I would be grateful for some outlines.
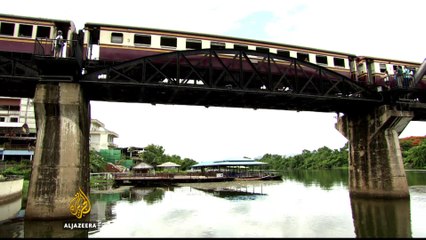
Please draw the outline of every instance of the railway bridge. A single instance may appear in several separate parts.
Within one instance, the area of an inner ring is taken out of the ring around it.
[[[5,96],[34,98],[37,128],[37,140],[26,212],[26,219],[51,219],[70,218],[69,202],[75,193],[74,189],[82,188],[84,192],[89,192],[89,152],[90,100],[148,103],[250,108],[341,113],[335,127],[349,140],[350,186],[349,190],[352,197],[392,198],[409,198],[409,194],[398,137],[411,120],[426,120],[426,104],[420,101],[425,94],[415,87],[408,89],[378,89],[362,85],[330,69],[294,58],[245,50],[223,49],[204,49],[200,50],[178,51],[144,57],[116,64],[82,62],[77,58],[57,58],[35,55],[0,53],[0,95]]]

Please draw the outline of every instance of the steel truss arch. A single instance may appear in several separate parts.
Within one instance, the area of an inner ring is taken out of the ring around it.
[[[131,98],[131,101],[172,104],[264,108],[317,111],[328,111],[348,112],[351,104],[355,109],[364,106],[380,104],[382,96],[354,82],[347,77],[324,67],[290,57],[286,57],[271,53],[260,53],[255,51],[226,49],[219,50],[205,49],[200,50],[179,51],[149,56],[110,66],[100,70],[91,72],[83,76],[80,83],[89,87],[94,86],[102,87],[103,91],[108,91],[110,96],[121,97],[123,101],[129,101],[125,98]],[[108,88],[107,85],[121,85],[121,91]],[[95,99],[102,99],[101,93],[89,93]]]

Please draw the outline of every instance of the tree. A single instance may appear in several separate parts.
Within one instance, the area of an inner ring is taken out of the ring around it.
[[[163,147],[158,145],[151,144],[144,148],[144,150],[139,156],[144,162],[154,166],[158,165],[164,162],[166,162],[162,160],[165,159],[164,153],[165,151]]]
[[[90,150],[89,154],[90,164],[90,172],[101,172],[105,171],[107,164],[107,163],[99,153],[93,150]]]
[[[184,170],[189,170],[193,164],[194,165],[198,163],[197,162],[191,159],[187,158],[186,158],[180,163],[181,165],[180,169],[186,171]]]
[[[411,168],[426,168],[426,140],[422,140],[424,141],[419,145],[415,147],[410,148],[405,154],[404,164],[408,167]]]

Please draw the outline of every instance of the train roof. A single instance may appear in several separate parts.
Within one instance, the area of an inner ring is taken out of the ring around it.
[[[358,56],[358,57],[360,60],[365,59],[371,59],[381,61],[388,63],[394,63],[412,65],[419,65],[422,63],[418,62],[415,62],[402,60],[398,60],[394,59],[384,58],[369,56]]]
[[[0,18],[8,18],[17,19],[28,20],[44,22],[52,22],[65,23],[69,23],[74,29],[75,27],[75,25],[73,21],[71,20],[57,19],[45,18],[39,17],[23,16],[19,15],[7,14],[0,13]]]
[[[343,55],[347,56],[356,57],[356,55],[348,53],[329,50],[320,49],[309,47],[281,43],[252,39],[235,37],[231,36],[219,35],[203,33],[199,33],[187,31],[171,30],[155,28],[144,27],[128,26],[101,23],[87,22],[84,27],[95,27],[93,26],[102,27],[121,28],[125,29],[134,30],[148,31],[163,32],[171,34],[184,34],[188,35],[197,36],[207,37],[226,40],[230,40],[242,42],[270,45],[280,46],[292,48],[303,49],[310,51],[326,52],[338,55]]]

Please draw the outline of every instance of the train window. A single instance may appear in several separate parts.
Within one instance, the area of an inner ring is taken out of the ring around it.
[[[0,34],[2,35],[6,35],[13,36],[14,34],[14,29],[15,25],[12,23],[1,22],[0,25]]]
[[[151,43],[151,36],[149,35],[143,35],[135,34],[134,39],[134,43],[137,44],[141,44],[150,45]]]
[[[191,39],[187,39],[186,42],[186,49],[193,49],[197,50],[202,49],[202,44],[201,40]]]
[[[5,122],[5,117],[0,117],[0,122]]]
[[[269,53],[269,51],[270,53],[269,48],[260,47],[256,47],[256,51],[258,52],[265,53]]]
[[[334,58],[334,65],[339,67],[343,67],[345,66],[344,59],[338,58]]]
[[[307,53],[303,53],[299,52],[297,54],[297,59],[300,60],[305,61],[309,61],[309,55]]]
[[[277,55],[286,57],[290,57],[290,51],[282,50],[277,50]]]
[[[50,38],[50,27],[41,26],[37,26],[37,30],[36,37],[39,38]]]
[[[316,55],[316,62],[319,64],[323,64],[327,65],[328,63],[327,57],[326,56]]]
[[[33,27],[34,26],[30,25],[21,24],[19,25],[18,36],[21,37],[32,37]]]
[[[217,42],[211,42],[211,46],[210,47],[211,49],[215,49],[219,50],[221,49],[225,49],[225,43]]]
[[[123,35],[122,33],[118,33],[114,32],[112,33],[111,34],[111,43],[123,43]]]
[[[16,117],[10,117],[10,122],[17,122],[20,120]]]
[[[248,46],[246,45],[244,45],[234,44],[234,49],[237,50],[248,50]]]
[[[359,63],[357,68],[359,73],[363,73],[366,72],[364,63]]]
[[[383,73],[386,71],[386,64],[382,63],[379,64],[380,68],[380,72]]]
[[[175,37],[167,37],[161,36],[160,44],[161,46],[170,47],[176,47],[177,45],[177,38]]]

